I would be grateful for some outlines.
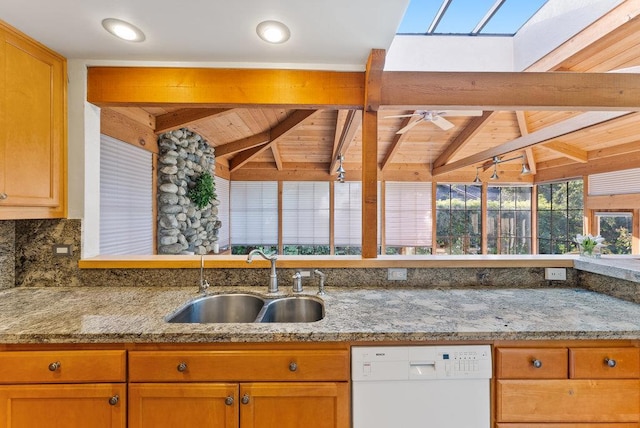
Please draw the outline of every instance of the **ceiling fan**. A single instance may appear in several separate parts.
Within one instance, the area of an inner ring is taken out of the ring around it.
[[[386,116],[385,118],[409,117],[418,116],[418,119],[410,123],[396,132],[398,134],[403,134],[411,129],[420,123],[425,121],[433,123],[444,131],[448,130],[454,127],[453,123],[443,117],[444,116],[456,117],[459,116],[481,116],[483,112],[480,110],[445,110],[441,111],[427,110],[416,110],[414,113],[402,115]]]

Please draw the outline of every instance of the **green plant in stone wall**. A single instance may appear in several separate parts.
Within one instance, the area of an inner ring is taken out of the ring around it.
[[[195,180],[195,185],[188,193],[189,198],[199,209],[203,209],[206,206],[216,197],[215,190],[215,186],[213,178],[209,172],[204,172]]]

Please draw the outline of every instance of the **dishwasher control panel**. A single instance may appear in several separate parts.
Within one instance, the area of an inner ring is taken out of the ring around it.
[[[403,380],[448,379],[490,379],[492,374],[491,349],[489,345],[453,345],[449,346],[404,346],[352,347],[352,379],[356,381]]]

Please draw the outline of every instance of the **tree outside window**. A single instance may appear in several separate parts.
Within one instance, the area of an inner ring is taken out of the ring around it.
[[[531,203],[532,187],[497,187],[489,186],[487,190],[487,254],[531,254]]]
[[[438,184],[436,194],[436,235],[437,245],[435,254],[480,254],[482,241],[481,233],[482,229],[482,188],[478,186],[458,184]]]
[[[538,254],[562,254],[571,252],[576,250],[576,244],[574,240],[577,234],[583,234],[583,198],[583,179],[564,182],[538,185],[537,212]]]

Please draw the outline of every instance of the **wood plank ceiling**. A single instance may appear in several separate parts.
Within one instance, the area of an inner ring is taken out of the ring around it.
[[[388,179],[415,180],[431,180],[432,169],[438,181],[472,181],[479,166],[484,180],[492,173],[487,163],[492,157],[465,162],[478,153],[496,153],[506,158],[524,155],[534,175],[520,176],[521,160],[500,164],[501,181],[544,181],[580,175],[586,166],[594,166],[594,173],[606,170],[607,159],[627,159],[627,167],[640,166],[640,143],[637,136],[640,129],[640,113],[633,113],[511,152],[500,150],[503,145],[525,135],[534,139],[537,132],[559,124],[569,125],[583,113],[568,111],[484,111],[481,116],[446,117],[454,126],[447,131],[426,120],[402,134],[396,133],[417,118],[388,117],[410,114],[415,110],[385,110],[380,111],[378,117],[378,164],[382,175]],[[278,108],[244,108],[222,109],[147,107],[113,108],[130,117],[137,115],[150,117],[157,133],[185,126],[200,134],[216,149],[217,161],[222,167],[229,169],[231,179],[271,180],[276,179],[328,179],[337,166],[336,158],[341,152],[344,156],[348,179],[359,179],[362,159],[361,112],[344,110],[293,110]],[[606,16],[526,71],[603,72],[640,66],[640,19],[636,16],[608,31],[603,31],[604,25],[610,25],[611,17]],[[570,52],[570,46],[579,42],[585,46],[575,52]],[[608,163],[610,169],[620,169],[626,165]],[[589,32],[597,33],[599,37],[590,39]]]

